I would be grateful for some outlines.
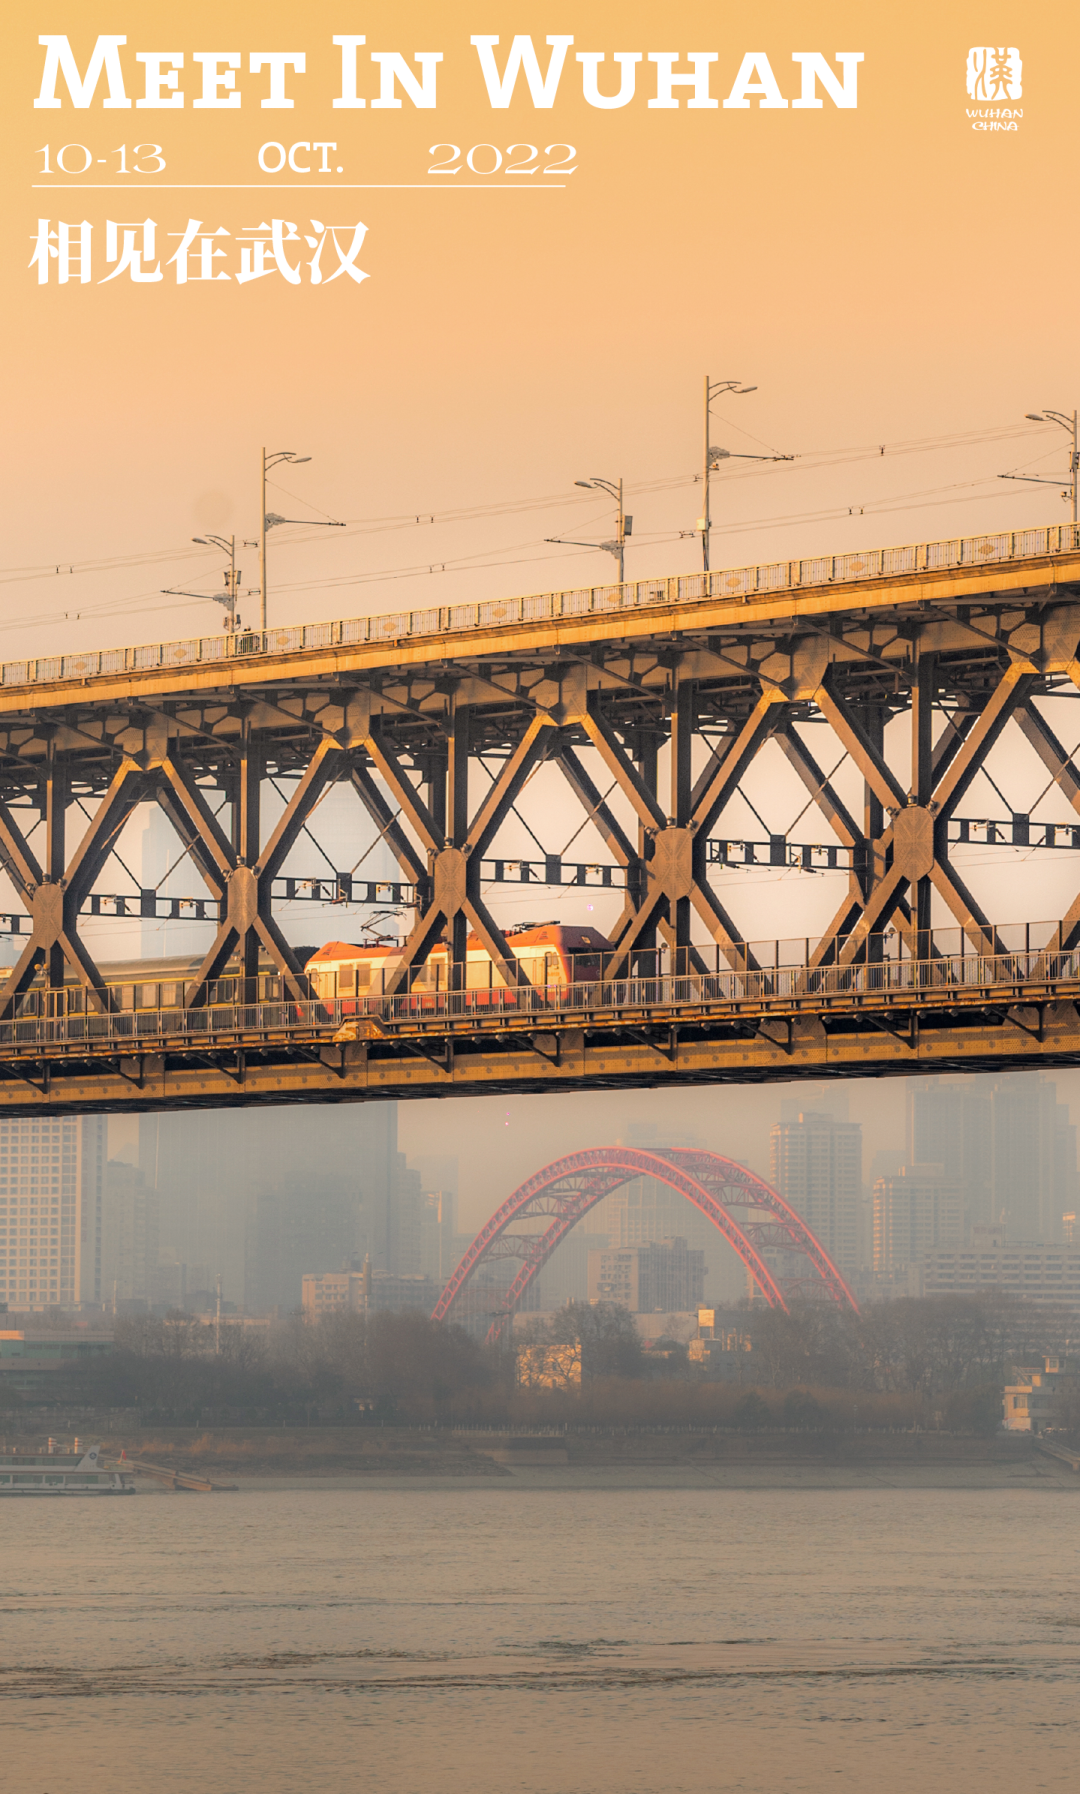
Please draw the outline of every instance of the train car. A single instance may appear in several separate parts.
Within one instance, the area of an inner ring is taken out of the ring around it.
[[[593,927],[553,923],[523,924],[506,932],[507,945],[531,984],[541,989],[597,981],[602,975],[604,954],[611,951],[609,940]],[[387,944],[366,946],[332,940],[311,956],[306,966],[315,995],[322,1000],[347,1002],[381,995],[399,957],[397,948]],[[512,983],[492,960],[477,936],[470,933],[467,940],[465,989],[481,993],[508,989]],[[435,945],[425,964],[414,973],[410,993],[421,997],[433,996],[451,987],[451,972],[448,944],[444,941]]]
[[[595,928],[551,922],[544,924],[524,924],[506,932],[508,944],[531,984],[542,989],[598,981],[611,943]],[[398,957],[398,947],[389,943],[369,945],[332,941],[320,948],[301,947],[294,949],[310,980],[313,998],[328,1002],[380,997]],[[99,970],[115,1008],[120,1012],[181,1009],[201,965],[202,955],[101,963]],[[209,985],[207,1000],[211,1006],[289,1000],[281,976],[269,958],[262,957],[257,978],[245,979],[234,961]],[[85,1013],[94,1006],[69,965],[60,991],[47,988],[42,967],[17,1003],[16,1015],[28,1018],[54,1018]],[[480,994],[509,989],[511,984],[472,933],[467,942],[467,988]],[[447,944],[437,943],[424,966],[414,972],[411,989],[418,999],[446,991],[451,981]]]
[[[101,962],[98,968],[115,1008],[122,1012],[184,1008],[187,992],[202,965],[202,955],[186,955],[147,960]],[[65,966],[63,990],[47,989],[43,968],[39,968],[34,980],[17,1002],[18,1017],[54,1018],[67,1014],[81,1014],[95,1007],[70,966]],[[238,963],[230,964],[209,987],[208,1000],[213,1004],[278,1001],[282,995],[282,980],[271,960],[263,956],[256,979],[242,979]],[[299,948],[301,963],[311,955],[312,947]],[[0,968],[0,989],[8,971]]]

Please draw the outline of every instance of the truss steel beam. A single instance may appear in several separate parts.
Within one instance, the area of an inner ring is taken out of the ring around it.
[[[31,985],[79,984],[99,1013],[116,1002],[80,918],[126,913],[106,872],[137,806],[157,803],[208,893],[189,902],[215,923],[215,937],[186,989],[187,1007],[197,1011],[227,965],[249,979],[268,959],[296,1001],[308,995],[303,971],[274,913],[300,893],[292,861],[331,786],[352,792],[358,829],[354,872],[337,876],[334,901],[363,887],[375,901],[416,902],[416,919],[392,966],[388,994],[408,994],[433,948],[447,945],[453,978],[461,982],[471,933],[510,986],[525,980],[484,884],[602,885],[620,892],[611,975],[633,974],[660,943],[688,973],[716,946],[733,970],[756,968],[737,904],[737,864],[796,864],[846,873],[847,892],[810,956],[811,968],[853,965],[880,952],[883,930],[894,926],[915,958],[932,949],[932,922],[944,909],[978,954],[1002,947],[956,848],[1006,829],[1015,846],[1075,846],[1080,828],[1080,771],[1046,710],[1080,691],[1080,549],[1027,553],[1019,536],[1000,565],[967,565],[980,546],[959,545],[959,564],[863,577],[843,564],[830,587],[787,569],[787,588],[724,596],[720,586],[681,588],[654,611],[641,603],[529,621],[520,606],[474,630],[315,646],[171,669],[122,654],[115,675],[100,656],[82,680],[0,685],[0,862],[12,888],[22,952],[0,992],[0,1021],[19,1013]],[[1010,728],[1024,737],[1078,822],[1043,821],[1033,803],[1003,823],[975,821],[973,793]],[[827,846],[793,843],[779,830],[758,845],[732,824],[736,805],[780,755],[825,824]],[[508,848],[509,826],[534,775],[568,799],[564,849],[533,862]],[[359,877],[373,835],[394,858],[399,875],[388,884]],[[1080,941],[1080,889],[1074,890],[1046,948]],[[187,901],[138,893],[138,914],[147,915]],[[617,1051],[660,1056],[648,1025],[641,1040]],[[409,1076],[457,1077],[430,1061]],[[270,817],[270,779],[286,796]],[[908,718],[910,747],[899,745],[900,716]],[[863,790],[858,804],[850,791],[852,765]],[[606,864],[587,863],[594,842]],[[1027,916],[1043,906],[1036,886]],[[878,555],[879,570],[903,560]]]

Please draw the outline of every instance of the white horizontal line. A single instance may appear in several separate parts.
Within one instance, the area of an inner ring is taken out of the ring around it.
[[[193,183],[177,184],[150,182],[94,183],[64,183],[45,182],[32,184],[32,190],[111,190],[116,191],[139,190],[207,191],[214,190],[241,191],[277,191],[286,190],[329,191],[354,190],[436,190],[442,186],[450,190],[446,184],[437,182],[413,183],[292,183],[288,184],[268,183],[237,184],[233,183]],[[546,183],[539,187],[514,189],[508,182],[488,183],[460,183],[455,190],[565,190],[566,183]]]

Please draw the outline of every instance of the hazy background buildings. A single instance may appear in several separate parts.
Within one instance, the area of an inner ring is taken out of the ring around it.
[[[690,1145],[725,1154],[769,1179],[821,1240],[861,1300],[1006,1284],[1031,1294],[1080,1296],[1076,1127],[1069,1103],[1080,1082],[1068,1071],[1054,1078],[1040,1074],[548,1097],[543,1100],[344,1104],[0,1125],[0,1298],[10,1306],[126,1312],[216,1307],[219,1283],[223,1313],[285,1313],[300,1307],[431,1305],[476,1231],[522,1179],[565,1152],[617,1142],[643,1149]],[[527,1308],[549,1312],[571,1299],[621,1299],[647,1313],[733,1303],[751,1293],[740,1262],[705,1216],[658,1180],[642,1175],[600,1201],[544,1268],[528,1292]],[[472,1281],[467,1308],[477,1323],[500,1312],[517,1263],[507,1259]],[[798,1276],[800,1261],[773,1256],[780,1276]]]

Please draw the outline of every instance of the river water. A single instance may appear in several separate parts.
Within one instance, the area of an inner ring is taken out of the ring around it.
[[[213,1497],[141,1494],[129,1500],[0,1503],[0,1757],[4,1787],[20,1794],[112,1794],[123,1787],[158,1794],[279,1794],[361,1788],[393,1794],[696,1794],[700,1791],[977,1791],[982,1794],[1080,1787],[1080,1504],[1068,1490],[870,1490],[532,1489],[505,1485],[488,1488],[254,1489]]]

